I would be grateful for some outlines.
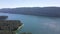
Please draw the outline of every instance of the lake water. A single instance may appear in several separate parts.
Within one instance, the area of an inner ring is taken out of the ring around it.
[[[27,15],[15,14],[2,13],[0,13],[0,16],[3,15],[5,16],[6,14],[8,16],[8,20],[19,20],[24,24],[23,28],[17,33],[19,34],[23,32],[31,32],[33,34],[60,34],[60,18],[49,17],[37,16]]]

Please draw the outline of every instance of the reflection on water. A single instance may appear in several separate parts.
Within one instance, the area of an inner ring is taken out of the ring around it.
[[[54,18],[50,17],[37,16],[26,15],[14,14],[2,13],[0,13],[0,15],[7,15],[9,18],[6,20],[21,20],[22,23],[24,23],[24,27],[17,33],[19,34],[23,32],[31,32],[33,34],[60,34],[60,18],[56,18],[52,17]]]

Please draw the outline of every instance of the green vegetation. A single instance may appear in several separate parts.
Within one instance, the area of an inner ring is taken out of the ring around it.
[[[23,33],[19,33],[22,34],[33,34],[30,32],[21,32]]]

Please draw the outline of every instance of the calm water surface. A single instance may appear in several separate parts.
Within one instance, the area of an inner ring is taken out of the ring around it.
[[[0,13],[0,16],[3,15],[5,16],[6,14],[8,16],[8,20],[21,20],[22,23],[24,23],[24,25],[22,29],[17,33],[20,34],[20,32],[31,32],[33,34],[60,34],[60,18],[49,17],[37,16],[26,15],[16,14],[12,14],[4,13]]]

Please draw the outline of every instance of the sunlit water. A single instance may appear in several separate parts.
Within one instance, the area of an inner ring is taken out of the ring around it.
[[[49,17],[37,16],[26,15],[16,14],[12,14],[4,13],[0,13],[0,16],[3,15],[5,16],[6,14],[8,16],[8,20],[19,20],[24,24],[23,28],[17,33],[19,34],[23,32],[31,32],[33,34],[60,34],[60,18]]]

